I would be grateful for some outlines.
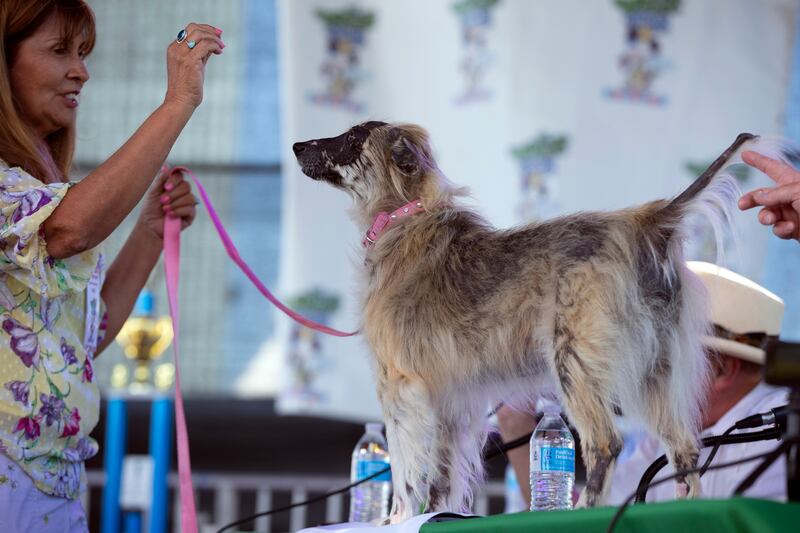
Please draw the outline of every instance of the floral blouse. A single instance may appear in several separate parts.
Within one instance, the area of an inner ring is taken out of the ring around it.
[[[99,419],[100,394],[93,373],[92,356],[104,332],[104,312],[99,291],[103,278],[103,256],[97,248],[62,260],[53,259],[47,255],[43,224],[65,196],[71,185],[66,183],[42,183],[17,167],[11,168],[0,159],[0,339],[0,452],[17,463],[32,478],[39,489],[48,494],[74,499],[79,496],[84,472],[83,461],[97,454],[98,445],[89,435]]]

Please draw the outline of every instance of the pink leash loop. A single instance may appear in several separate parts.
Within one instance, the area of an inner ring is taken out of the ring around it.
[[[189,446],[181,387],[178,359],[179,350],[180,314],[178,297],[180,259],[180,243],[181,221],[179,217],[167,216],[164,222],[164,240],[165,274],[170,312],[172,320],[174,336],[173,347],[175,366],[175,406],[177,449],[181,508],[181,530],[187,533],[198,533],[192,477]],[[172,172],[184,172],[190,176],[197,187],[203,202],[229,256],[267,299],[292,319],[307,327],[333,336],[346,337],[355,335],[359,332],[346,333],[315,322],[288,308],[276,298],[272,294],[244,261],[223,226],[203,186],[190,170],[184,167],[175,167]]]

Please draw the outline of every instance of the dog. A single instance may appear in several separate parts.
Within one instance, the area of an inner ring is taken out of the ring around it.
[[[477,213],[458,202],[465,191],[448,183],[436,165],[426,131],[419,126],[371,121],[355,126],[337,137],[294,143],[293,150],[304,175],[347,192],[353,199],[352,217],[365,234],[363,329],[375,359],[376,380],[390,447],[394,495],[389,523],[403,522],[418,510],[469,512],[474,488],[483,476],[482,451],[488,435],[486,408],[501,401],[520,407],[545,390],[557,396],[578,433],[588,478],[577,506],[602,505],[623,440],[613,421],[616,409],[643,422],[661,440],[676,471],[696,468],[699,450],[698,439],[710,368],[700,340],[710,329],[703,285],[685,266],[682,249],[691,212],[705,212],[722,229],[730,226],[730,215],[739,193],[735,180],[725,171],[748,148],[772,155],[782,153],[778,144],[744,133],[699,178],[677,197],[617,211],[581,213],[503,230],[495,229]],[[700,489],[698,474],[676,478],[676,494],[696,498]]]

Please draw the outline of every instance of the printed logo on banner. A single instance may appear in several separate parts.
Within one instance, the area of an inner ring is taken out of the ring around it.
[[[500,0],[461,0],[452,5],[454,10],[459,18],[461,26],[462,48],[462,55],[459,67],[463,77],[463,90],[456,98],[456,103],[460,105],[478,101],[491,99],[491,92],[486,86],[486,74],[494,59],[489,49],[488,43],[489,33],[492,26],[491,13]]]
[[[627,44],[619,59],[619,67],[624,77],[622,87],[605,90],[606,96],[614,100],[637,102],[657,106],[665,105],[668,97],[656,93],[653,89],[654,80],[670,65],[662,55],[661,38],[669,29],[669,17],[679,9],[681,0],[615,0],[616,4],[625,12],[627,19]]]
[[[713,263],[717,262],[716,244],[713,229],[706,217],[696,215],[690,224],[689,237],[686,247],[686,258],[692,260],[699,260]],[[737,268],[738,259],[734,243],[734,238],[730,235],[723,235],[723,259],[727,267],[733,269]],[[732,167],[730,171],[742,190],[746,189],[751,176],[749,167],[742,165],[737,165]],[[711,162],[703,163],[689,161],[685,163],[685,169],[692,182],[708,168]]]
[[[296,322],[292,322],[288,348],[286,352],[287,362],[291,377],[289,385],[281,391],[281,400],[288,401],[293,405],[308,407],[323,404],[327,401],[326,395],[316,387],[323,374],[330,371],[334,362],[324,355],[321,339],[321,334]],[[332,316],[339,307],[339,296],[314,288],[289,301],[289,307],[320,324],[328,325]]]
[[[320,72],[327,85],[323,93],[311,95],[311,101],[316,104],[340,108],[357,114],[364,110],[364,104],[353,98],[356,88],[368,77],[368,73],[362,66],[361,56],[365,45],[367,31],[374,23],[374,13],[354,7],[341,10],[317,10],[316,14],[326,26],[327,34],[327,48],[326,57],[320,66]]]
[[[526,144],[513,149],[511,153],[518,160],[520,171],[520,199],[517,209],[519,220],[523,222],[548,218],[558,213],[559,206],[557,199],[557,185],[554,173],[557,158],[567,149],[568,139],[565,135],[558,135],[543,133]]]

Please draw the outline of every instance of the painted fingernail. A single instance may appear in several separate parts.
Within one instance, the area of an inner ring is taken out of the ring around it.
[[[217,36],[220,36],[223,32],[223,30],[215,27],[215,32]]]
[[[169,166],[166,164],[164,164],[161,168],[161,173],[165,173],[169,171]]]
[[[224,49],[226,45],[225,45],[224,41],[220,40],[222,50],[223,49]]]
[[[171,191],[174,187],[174,186],[171,182],[167,182],[164,187],[166,191]]]
[[[163,204],[167,204],[169,201],[169,196],[167,195],[162,195],[160,199],[161,203]]]

